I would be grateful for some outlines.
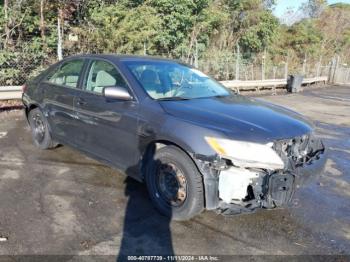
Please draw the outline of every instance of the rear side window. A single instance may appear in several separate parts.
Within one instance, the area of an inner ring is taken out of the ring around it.
[[[89,71],[88,76],[86,83],[86,90],[92,92],[102,94],[103,88],[108,87],[113,87],[117,86],[127,88],[127,84],[122,77],[115,67],[110,63],[105,61],[99,60],[94,60],[91,64]]]
[[[51,74],[48,76],[47,81],[48,81],[55,84],[76,88],[78,84],[79,77],[84,64],[84,60],[80,59],[79,60],[75,60],[66,62],[64,63],[57,69]]]

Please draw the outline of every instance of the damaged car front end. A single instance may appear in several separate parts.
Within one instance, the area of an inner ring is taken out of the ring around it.
[[[313,178],[322,173],[326,160],[326,153],[324,145],[315,133],[313,123],[303,115],[286,108],[269,103],[263,100],[235,95],[206,99],[198,99],[186,101],[179,101],[165,102],[161,104],[165,111],[176,119],[172,124],[165,128],[166,134],[190,154],[203,178],[205,201],[205,209],[228,215],[254,211],[259,208],[269,209],[287,206],[292,203],[293,196],[297,188],[305,184],[309,178]]]
[[[204,175],[204,180],[206,196],[206,208],[215,210],[225,215],[230,215],[254,211],[258,208],[265,208],[269,209],[288,206],[290,204],[296,189],[307,182],[309,178],[321,173],[325,164],[325,148],[321,140],[312,133],[289,139],[283,139],[263,144],[208,137],[205,138],[207,142],[217,154],[217,155],[210,160],[197,155],[195,159]]]

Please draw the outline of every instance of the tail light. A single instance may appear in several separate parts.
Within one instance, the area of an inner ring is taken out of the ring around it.
[[[26,92],[27,88],[27,85],[25,83],[22,87],[22,91],[23,93]]]

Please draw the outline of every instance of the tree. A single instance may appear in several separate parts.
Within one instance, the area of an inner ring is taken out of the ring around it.
[[[187,36],[190,34],[195,18],[201,10],[207,6],[208,0],[151,0],[147,3],[155,9],[161,22],[158,33],[155,37],[157,48],[160,52],[172,56],[180,56],[183,48],[187,40]]]
[[[309,0],[301,6],[301,9],[305,15],[305,17],[315,18],[319,17],[327,5],[327,1],[325,0]]]
[[[80,35],[85,42],[85,46],[89,46],[93,48],[95,52],[106,52],[129,53],[143,53],[145,44],[149,54],[156,53],[155,39],[154,38],[160,25],[160,21],[155,9],[147,5],[143,4],[130,9],[122,3],[117,3],[106,6],[102,9],[98,7],[93,8],[86,19],[86,24],[83,26],[84,30],[78,30]]]
[[[246,27],[239,42],[244,51],[248,53],[251,52],[262,52],[265,48],[269,46],[275,37],[278,26],[278,21],[270,12],[266,11],[261,11],[259,12],[255,12],[249,15]]]
[[[4,17],[3,21],[4,23],[5,39],[4,44],[4,48],[7,49],[10,40],[10,36],[9,19],[8,13],[9,11],[9,5],[8,0],[4,0],[4,8],[3,6]]]
[[[160,55],[181,59],[195,64],[204,59],[212,63],[207,68],[208,73],[213,67],[218,73],[227,72],[225,77],[229,77],[228,63],[245,63],[253,61],[259,63],[265,49],[269,54],[267,58],[278,64],[288,59],[290,66],[299,64],[305,56],[316,61],[322,56],[323,61],[328,61],[336,53],[342,56],[342,61],[350,63],[350,4],[335,4],[327,6],[325,0],[309,0],[297,13],[302,15],[291,24],[281,24],[272,13],[276,0],[104,0],[0,0],[0,82],[14,84],[25,79],[26,75],[20,72],[32,73],[57,60],[57,52],[61,47],[65,56],[82,52],[99,53],[105,52]],[[240,51],[239,61],[234,61],[238,58],[237,45]]]

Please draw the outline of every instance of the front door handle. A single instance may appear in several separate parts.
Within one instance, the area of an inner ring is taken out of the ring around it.
[[[77,104],[81,106],[82,105],[86,105],[87,103],[84,99],[80,98],[79,98],[77,102]]]

